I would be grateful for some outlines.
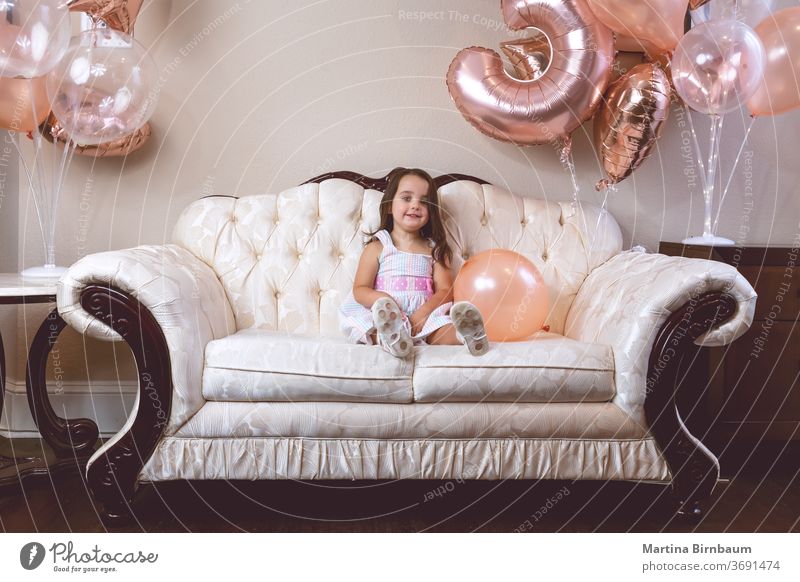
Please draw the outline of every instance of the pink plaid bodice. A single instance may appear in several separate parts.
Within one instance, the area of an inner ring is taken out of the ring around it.
[[[379,261],[379,269],[375,282],[375,290],[388,292],[393,295],[399,292],[421,292],[428,296],[433,295],[433,257],[425,254],[400,251],[395,247],[388,231],[380,230],[375,235],[384,246]],[[433,248],[433,241],[429,241],[429,245]]]

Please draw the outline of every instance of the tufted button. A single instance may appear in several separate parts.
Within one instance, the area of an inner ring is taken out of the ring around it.
[[[281,294],[280,291],[276,290],[274,293],[274,296],[276,299],[280,298]]]
[[[541,257],[543,261],[547,261],[548,259],[548,254],[546,251],[542,253]]]
[[[488,222],[487,217],[484,215],[480,221],[482,226],[486,226]]]
[[[322,223],[322,219],[320,218],[319,217],[316,223],[317,225],[321,225]]]
[[[302,260],[303,256],[302,252],[298,252],[297,257],[298,260]]]
[[[318,296],[321,297],[324,295],[325,291],[321,289],[318,292]]]
[[[525,218],[524,217],[521,221],[521,225],[523,225],[523,226],[527,224],[528,222],[529,221]]]
[[[341,261],[344,259],[344,254],[340,253],[339,255],[338,253],[338,260]]]
[[[261,253],[255,253],[255,259],[256,261],[260,261],[262,256]]]
[[[467,260],[469,257],[469,253],[465,252],[462,254],[462,258],[465,260]]]
[[[235,214],[233,214],[232,216],[231,214],[230,220],[231,222],[236,223],[238,220]]]

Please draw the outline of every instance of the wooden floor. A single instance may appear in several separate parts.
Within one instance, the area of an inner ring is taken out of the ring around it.
[[[365,482],[173,482],[143,486],[135,506],[136,520],[131,526],[109,530],[100,522],[80,474],[75,471],[27,481],[21,486],[0,488],[0,527],[7,532],[97,532],[108,531],[191,532],[421,532],[506,532],[523,531],[546,532],[651,532],[655,531],[676,532],[800,532],[800,456],[796,447],[766,447],[740,468],[723,464],[723,476],[731,478],[727,485],[718,489],[706,517],[696,524],[674,518],[665,486],[616,482],[524,481],[489,482],[421,481]]]

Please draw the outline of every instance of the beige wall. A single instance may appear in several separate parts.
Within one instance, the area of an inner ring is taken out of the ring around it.
[[[455,111],[443,78],[457,50],[475,44],[494,48],[509,35],[500,28],[499,2],[482,0],[429,2],[421,0],[283,2],[215,0],[158,0],[147,2],[137,24],[137,39],[150,48],[161,70],[160,102],[153,120],[154,136],[146,148],[125,160],[76,158],[70,169],[60,207],[61,218],[58,225],[59,262],[65,265],[90,252],[167,241],[179,211],[195,198],[212,193],[241,195],[287,188],[327,170],[350,169],[378,177],[396,165],[421,166],[436,174],[449,171],[478,175],[522,195],[568,201],[572,196],[570,180],[551,147],[518,148],[480,135]],[[800,130],[800,112],[757,121],[749,142],[752,196],[746,197],[744,176],[739,173],[724,206],[719,231],[741,243],[791,243],[800,229],[800,166],[795,143]],[[659,240],[675,240],[702,231],[701,198],[688,196],[681,155],[682,137],[673,115],[652,158],[609,197],[608,208],[621,224],[627,246],[637,243],[655,251]],[[70,379],[85,376],[85,353],[90,353],[93,378],[130,377],[132,367],[125,349],[78,339],[73,333],[61,341]],[[590,140],[591,123],[574,133],[581,199],[600,203],[603,199],[592,187],[602,175]],[[33,208],[24,198],[19,205],[19,267],[41,263],[41,248]],[[732,114],[724,122],[722,152],[723,169],[729,168],[743,134],[743,119]],[[35,323],[36,311],[25,324],[19,317],[19,342]],[[435,10],[426,21],[413,18],[412,12]],[[699,132],[707,136],[708,123],[697,115]],[[746,203],[754,203],[744,224]],[[4,245],[15,238],[4,235]]]

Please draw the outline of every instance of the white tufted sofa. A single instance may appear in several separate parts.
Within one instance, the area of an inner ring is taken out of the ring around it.
[[[611,216],[592,205],[536,200],[473,181],[455,181],[439,188],[456,270],[472,254],[490,248],[508,248],[525,255],[540,269],[551,293],[549,329],[524,342],[497,344],[483,358],[472,358],[462,346],[422,346],[409,361],[395,359],[377,347],[347,344],[338,332],[337,308],[350,289],[362,247],[362,229],[377,227],[380,193],[350,180],[333,178],[262,196],[201,198],[185,209],[174,227],[171,243],[93,254],[76,262],[58,284],[58,311],[65,321],[78,331],[102,339],[119,340],[121,335],[81,304],[81,293],[90,285],[109,286],[136,300],[151,313],[169,349],[169,400],[148,452],[135,463],[134,483],[180,479],[619,479],[669,482],[674,476],[645,414],[651,353],[657,334],[671,316],[706,292],[724,293],[732,305],[730,317],[697,336],[695,344],[718,346],[735,340],[750,325],[757,295],[734,268],[720,263],[622,250],[620,229]],[[86,469],[104,460],[105,482],[122,467],[126,454],[110,455],[136,428],[134,413],[120,433],[97,450]],[[153,407],[143,387],[136,405]],[[696,441],[693,454],[711,455]]]

